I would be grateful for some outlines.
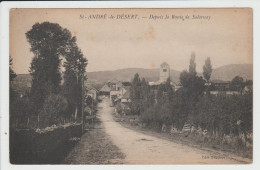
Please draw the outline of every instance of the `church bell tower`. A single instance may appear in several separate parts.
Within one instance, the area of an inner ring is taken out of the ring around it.
[[[160,67],[160,82],[162,83],[167,81],[167,80],[170,76],[170,67],[168,63],[165,62],[161,64]]]

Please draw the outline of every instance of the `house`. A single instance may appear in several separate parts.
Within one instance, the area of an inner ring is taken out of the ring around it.
[[[112,106],[116,104],[118,102],[120,102],[125,93],[129,90],[130,92],[131,83],[129,82],[121,82],[119,81],[115,83],[111,89],[110,94],[110,105]]]
[[[205,83],[205,86],[208,86],[210,94],[215,95],[223,94],[228,95],[237,95],[241,94],[241,92],[234,90],[232,90],[231,85],[231,81],[214,80],[212,81],[211,81],[207,83]],[[206,94],[206,92],[203,93]]]
[[[208,85],[210,85],[210,86],[212,90],[221,91],[227,91],[231,88],[230,87],[231,82],[229,81],[215,80],[211,81]]]
[[[107,84],[105,84],[101,89],[100,88],[99,95],[103,95],[108,96],[110,95],[111,87]]]
[[[92,85],[88,84],[86,84],[86,89],[87,93],[86,91],[87,96],[89,96],[94,100],[96,101],[97,100],[97,96],[98,90],[93,87]]]
[[[125,93],[124,94],[121,99],[121,103],[130,103],[131,102],[130,95],[130,88],[127,88]]]
[[[176,91],[183,87],[181,83],[179,82],[173,82],[173,87],[174,91]]]
[[[110,93],[110,106],[113,106],[115,101],[118,97],[119,95],[119,91],[117,90],[111,90]]]

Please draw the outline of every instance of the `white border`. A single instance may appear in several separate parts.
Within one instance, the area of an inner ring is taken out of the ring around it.
[[[260,80],[256,73],[260,70],[258,67],[260,63],[260,47],[259,49],[260,41],[260,1],[256,0],[232,0],[222,1],[224,0],[208,1],[164,1],[163,2],[157,1],[147,2],[149,1],[107,1],[99,2],[101,1],[81,2],[83,1],[75,2],[30,2],[1,2],[0,17],[1,25],[0,29],[1,33],[0,35],[1,39],[0,54],[0,90],[0,121],[1,128],[0,135],[1,144],[0,148],[1,152],[1,156],[0,165],[3,170],[15,169],[19,170],[28,169],[63,169],[61,170],[72,169],[82,170],[91,169],[117,169],[121,168],[132,169],[132,168],[139,169],[149,168],[154,169],[171,169],[175,168],[182,169],[189,169],[189,168],[202,170],[203,169],[251,169],[260,169],[260,154],[259,150],[260,142],[259,126],[260,116],[260,109],[256,102],[259,101],[259,90]],[[202,165],[160,165],[156,166],[152,165],[81,165],[13,165],[9,164],[9,118],[8,114],[9,106],[9,73],[9,29],[9,9],[12,8],[196,8],[217,8],[248,7],[253,8],[254,26],[254,101],[254,155],[253,164],[247,165],[208,165],[210,166]]]

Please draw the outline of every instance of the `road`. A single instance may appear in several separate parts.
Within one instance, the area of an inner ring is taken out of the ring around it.
[[[147,135],[130,129],[123,126],[117,122],[114,121],[113,116],[114,108],[109,106],[109,99],[104,99],[99,105],[99,110],[98,115],[100,119],[104,126],[104,130],[113,143],[118,147],[125,156],[123,163],[128,164],[234,164],[245,163],[245,159],[239,158],[229,157],[223,153],[208,151],[190,147],[185,145],[174,143],[174,142]]]
[[[251,160],[233,156],[212,150],[200,149],[178,143],[168,140],[159,138],[153,135],[153,133],[146,134],[123,126],[118,122],[113,119],[114,108],[109,106],[109,99],[105,98],[102,102],[98,104],[98,109],[96,123],[93,123],[94,127],[83,135],[81,139],[65,159],[63,163],[68,164],[239,164],[250,163]]]

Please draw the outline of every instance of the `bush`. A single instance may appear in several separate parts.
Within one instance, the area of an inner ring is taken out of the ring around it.
[[[66,114],[65,112],[68,104],[66,99],[63,96],[59,95],[51,94],[45,99],[42,110],[40,113],[40,127],[44,127],[59,123],[60,123],[62,119],[66,118]]]

